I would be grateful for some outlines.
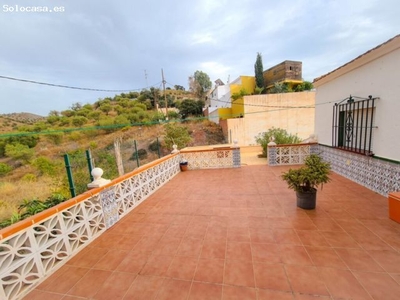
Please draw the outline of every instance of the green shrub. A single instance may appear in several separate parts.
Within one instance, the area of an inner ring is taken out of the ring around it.
[[[21,180],[27,182],[35,182],[37,179],[36,175],[35,175],[31,173],[28,173],[24,175]]]
[[[257,136],[254,138],[256,138],[256,142],[262,146],[263,150],[263,156],[267,157],[267,152],[268,152],[267,148],[268,144],[271,140],[271,138],[273,138],[275,143],[278,144],[297,144],[301,143],[301,139],[296,135],[290,134],[284,129],[271,127],[267,132],[261,133]]]
[[[139,149],[136,155],[136,152],[133,153],[131,159],[132,160],[136,160],[136,159],[138,155],[139,159],[146,159],[147,157],[147,151],[144,149]]]
[[[40,156],[33,161],[32,165],[36,167],[37,169],[41,174],[42,175],[46,175],[53,176],[59,173],[62,166],[59,162],[50,160],[48,157]]]
[[[0,163],[0,176],[3,176],[7,174],[12,171],[13,168],[7,164],[5,163]]]
[[[56,133],[51,133],[46,135],[46,138],[55,145],[60,145],[62,143],[64,134],[63,132],[54,132]]]
[[[165,132],[166,134],[164,139],[166,146],[168,149],[172,149],[172,145],[175,144],[177,145],[179,150],[180,149],[185,148],[191,140],[189,133],[187,128],[176,123],[170,123],[165,125]]]
[[[154,141],[150,143],[148,149],[153,152],[157,152],[160,146],[158,141],[156,140],[154,140]]]
[[[34,153],[34,149],[30,149],[27,145],[24,145],[17,143],[13,144],[7,144],[5,147],[5,155],[16,160],[22,160],[25,162],[27,162],[33,157]]]

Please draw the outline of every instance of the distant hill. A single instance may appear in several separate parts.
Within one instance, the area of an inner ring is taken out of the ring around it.
[[[24,112],[19,113],[1,114],[0,113],[0,117],[2,117],[10,120],[19,122],[24,123],[31,124],[36,122],[45,118],[45,117],[38,115],[30,113]]]

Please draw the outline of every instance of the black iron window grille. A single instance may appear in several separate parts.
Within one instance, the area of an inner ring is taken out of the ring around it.
[[[372,148],[373,146],[372,142],[373,136],[375,107],[377,98],[370,96],[367,98],[362,98],[351,96],[333,106],[332,142],[332,146],[337,148],[370,156],[374,155]]]

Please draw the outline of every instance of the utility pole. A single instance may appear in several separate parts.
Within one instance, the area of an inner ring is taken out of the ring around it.
[[[166,120],[168,120],[168,106],[166,97],[165,86],[166,80],[165,82],[164,76],[163,69],[161,69],[162,77],[163,88],[164,96],[165,106]]]
[[[147,75],[146,68],[144,71],[146,84],[146,89],[148,86]]]

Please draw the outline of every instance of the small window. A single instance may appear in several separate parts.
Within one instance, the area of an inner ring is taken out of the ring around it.
[[[368,97],[370,98],[356,101],[350,96],[344,104],[339,103],[334,105],[333,110],[332,139],[332,146],[338,148],[370,156],[374,155],[372,148],[372,142],[374,125],[375,103],[376,98]]]
[[[289,70],[292,70],[292,66],[291,67],[290,65]]]

